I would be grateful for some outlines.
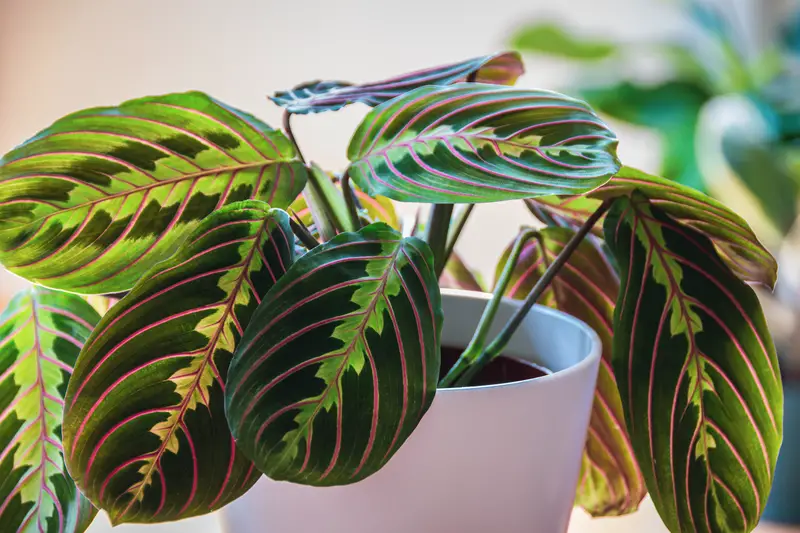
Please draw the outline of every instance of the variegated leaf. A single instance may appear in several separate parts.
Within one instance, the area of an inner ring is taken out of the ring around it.
[[[339,81],[315,81],[302,84],[289,91],[278,92],[269,99],[292,113],[303,114],[337,110],[349,104],[359,102],[371,106],[375,106],[409,91],[425,85],[447,85],[468,80],[494,84],[513,85],[524,70],[520,55],[513,51],[475,58],[453,64],[426,69],[375,82],[356,85]]]
[[[620,265],[622,289],[615,310],[613,360],[627,425],[650,494],[665,524],[673,532],[747,533],[756,526],[767,501],[782,436],[783,402],[780,374],[774,348],[755,292],[730,271],[707,236],[669,217],[664,210],[637,192],[616,200],[605,221],[605,236]]]
[[[549,226],[572,228],[579,228],[600,206],[603,201],[584,196],[545,196],[536,198],[523,200],[530,212],[540,221]],[[598,236],[602,236],[602,217],[598,224],[592,228],[592,233]]]
[[[619,282],[616,274],[606,262],[602,254],[589,241],[583,241],[556,277],[539,302],[570,314],[589,324],[599,335],[603,346],[603,357],[601,362],[576,499],[576,503],[594,516],[607,516],[627,514],[636,511],[647,491],[625,425],[617,383],[611,366],[614,302],[619,289]],[[518,299],[524,299],[574,234],[574,230],[552,227],[541,231],[541,240],[545,247],[544,254],[537,238],[528,242],[521,253],[506,295]],[[510,253],[509,246],[498,265],[498,274],[502,269]]]
[[[537,90],[523,90],[484,84],[463,83],[447,87],[423,87],[380,105],[369,113],[351,139],[348,154],[351,164],[348,171],[357,184],[372,196],[381,195],[400,201],[443,203],[476,203],[559,194],[581,194],[602,185],[620,168],[616,153],[617,138],[586,104],[557,93]]]
[[[11,271],[41,285],[84,294],[114,293],[128,290],[151,266],[169,256],[206,215],[228,203],[252,198],[267,201],[275,207],[287,207],[305,186],[306,169],[299,161],[293,144],[282,134],[249,115],[229,107],[201,93],[193,92],[132,100],[115,107],[89,109],[62,118],[0,160],[0,262]]]
[[[357,187],[353,187],[353,192],[355,195],[358,203],[362,210],[361,215],[366,217],[372,222],[383,222],[395,229],[400,229],[400,220],[397,214],[393,203],[390,199],[380,196],[372,198]],[[290,209],[295,212],[304,224],[310,227],[315,224],[304,193],[293,202]],[[340,191],[341,189],[340,182],[336,182]]]
[[[453,252],[447,262],[444,270],[439,280],[440,287],[445,288],[450,288],[474,291],[485,292],[477,274],[471,270],[457,253]]]
[[[97,511],[79,491],[66,471],[62,447],[62,416],[68,381],[80,350],[99,318],[90,305],[78,296],[39,288],[31,288],[17,295],[0,317],[0,530],[21,533],[80,533],[88,527]]]
[[[375,223],[355,233],[343,233],[300,258],[269,293],[254,316],[231,365],[225,397],[229,424],[239,446],[270,478],[320,486],[353,483],[379,470],[405,441],[430,406],[436,391],[440,362],[441,301],[432,265],[432,253],[424,242],[414,237],[402,239],[400,234],[383,223]]]
[[[690,227],[711,239],[717,251],[730,268],[744,281],[761,283],[771,288],[775,285],[777,273],[777,263],[771,254],[759,241],[747,222],[727,207],[702,193],[673,181],[651,175],[629,167],[623,167],[607,184],[591,194],[592,197],[602,199],[628,195],[634,190],[639,190],[650,199],[652,204],[683,225]]]
[[[64,421],[64,440],[69,468],[78,486],[97,506],[107,511],[113,523],[167,521],[207,513],[242,495],[256,480],[259,473],[236,447],[225,420],[223,390],[230,359],[257,305],[293,260],[294,242],[286,213],[254,200],[229,205],[206,218],[176,255],[158,265],[104,316],[81,354],[66,399],[68,408]]]

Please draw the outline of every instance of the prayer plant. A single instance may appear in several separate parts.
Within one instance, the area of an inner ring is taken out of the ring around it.
[[[370,83],[310,82],[270,98],[285,109],[284,131],[198,92],[144,98],[67,115],[0,159],[0,263],[35,286],[16,296],[0,319],[0,522],[7,531],[83,532],[100,508],[116,523],[172,521],[217,510],[246,492],[262,476],[322,487],[357,482],[381,469],[415,429],[440,387],[461,386],[499,353],[536,299],[586,320],[601,336],[604,352],[576,502],[595,516],[634,512],[647,490],[670,531],[751,531],[767,501],[782,435],[782,395],[778,363],[752,283],[773,287],[777,264],[742,219],[723,205],[688,187],[620,165],[615,134],[586,104],[555,92],[510,87],[524,70],[516,53],[504,53]],[[441,313],[439,278],[473,288],[477,285],[451,251],[475,203],[524,200],[543,225],[523,229],[500,262],[494,295],[463,358],[439,382]],[[372,107],[349,141],[349,165],[338,178],[305,161],[290,129],[291,115],[333,111],[357,101]],[[428,222],[401,230],[391,201],[433,204]],[[487,340],[488,327],[502,295],[525,300],[499,335]]]

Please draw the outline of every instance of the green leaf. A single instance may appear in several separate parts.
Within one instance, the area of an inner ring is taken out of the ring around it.
[[[533,199],[528,199],[524,201],[530,212],[540,221],[549,226],[572,228],[578,229],[600,206],[603,201],[585,196],[544,196]],[[595,225],[591,230],[593,234],[600,236],[602,232],[601,226]],[[602,222],[602,216],[598,222]]]
[[[695,133],[701,108],[712,96],[696,82],[677,80],[654,85],[644,85],[626,81],[607,86],[583,88],[579,94],[597,110],[617,119],[654,129],[664,139],[661,174],[684,185],[703,191],[705,186],[698,164],[695,148]]]
[[[380,469],[410,435],[430,405],[436,391],[440,362],[441,301],[433,270],[432,253],[423,240],[406,238],[383,223],[375,223],[355,233],[344,233],[299,258],[259,306],[230,367],[225,397],[229,424],[239,446],[270,478],[317,486],[339,485],[357,482]]]
[[[289,91],[279,92],[269,98],[275,103],[292,113],[303,114],[337,110],[347,105],[358,102],[374,107],[404,93],[425,85],[447,85],[470,80],[485,83],[513,85],[524,70],[520,55],[515,52],[505,52],[471,59],[453,64],[430,68],[375,82],[356,85],[340,81],[314,81],[302,84]]]
[[[564,27],[552,22],[544,22],[524,27],[516,31],[511,39],[512,47],[525,52],[533,52],[571,59],[587,61],[598,61],[614,55],[618,50],[618,46],[612,42],[600,39],[591,39],[577,36],[568,32]]]
[[[115,107],[88,109],[63,118],[0,160],[0,262],[11,271],[38,284],[83,294],[114,293],[129,290],[152,266],[170,255],[206,215],[228,203],[252,198],[267,201],[275,207],[287,207],[305,186],[306,172],[288,138],[253,117],[229,107],[201,93],[193,92],[132,100]]]
[[[32,288],[18,294],[0,317],[0,524],[3,531],[50,533],[79,533],[84,531],[93,520],[96,510],[78,490],[66,471],[62,447],[62,415],[67,384],[80,349],[100,317],[91,306],[78,296],[39,288]]]
[[[477,203],[556,194],[581,194],[605,183],[619,168],[616,152],[617,138],[586,104],[557,93],[535,90],[522,90],[483,84],[458,84],[450,87],[423,87],[381,105],[370,112],[361,124],[351,140],[348,151],[350,175],[362,189],[372,196],[381,195],[400,201],[443,203]]]
[[[468,267],[459,254],[453,252],[449,258],[444,270],[441,276],[439,282],[440,287],[466,290],[482,292],[486,292],[479,280],[479,276]]]
[[[647,490],[636,460],[630,438],[625,428],[621,402],[616,380],[611,366],[614,302],[619,290],[617,275],[607,263],[603,255],[591,242],[584,239],[540,299],[542,304],[561,310],[586,322],[600,337],[603,347],[603,358],[601,362],[576,499],[576,503],[593,516],[606,516],[621,515],[636,511]],[[575,233],[572,229],[552,227],[540,231],[544,250],[537,239],[530,240],[523,249],[505,296],[524,300],[533,287]],[[497,265],[498,277],[506,262],[511,250],[510,245]]]
[[[345,231],[350,231],[354,230],[341,189],[334,182],[328,174],[316,165],[312,165],[308,186],[303,194],[303,199],[311,208],[309,213],[321,237],[325,240],[329,240],[337,234],[339,228]]]
[[[400,220],[396,212],[393,202],[389,199],[383,196],[371,197],[355,186],[353,190],[358,201],[362,209],[365,210],[368,217],[372,222],[383,222],[395,229],[400,229]]]
[[[107,511],[113,523],[169,521],[210,512],[241,496],[256,480],[259,473],[235,445],[225,420],[223,393],[228,366],[243,332],[260,301],[294,259],[294,239],[285,213],[254,200],[228,205],[205,219],[175,256],[159,264],[104,316],[81,354],[66,399],[68,409],[64,421],[64,439],[69,467],[78,486],[97,506]]]
[[[699,232],[710,239],[726,264],[744,281],[761,283],[770,288],[774,287],[777,275],[777,263],[770,253],[760,242],[747,223],[735,213],[719,202],[695,190],[672,181],[657,177],[629,167],[623,167],[611,181],[591,194],[590,197],[603,199],[631,195],[634,190],[639,190],[664,212],[677,221]]]
[[[368,219],[369,223],[376,222],[383,222],[395,229],[400,229],[400,221],[392,201],[385,197],[371,197],[354,185],[352,189],[360,208],[360,217]],[[292,203],[290,210],[297,214],[301,221],[315,232],[317,227],[306,200],[310,188],[308,186],[303,194]],[[335,190],[343,202],[343,197],[341,191],[341,181],[334,180]],[[349,224],[350,220],[345,207],[343,222]],[[335,200],[337,209],[341,209],[339,201]]]
[[[664,522],[671,531],[749,532],[756,526],[767,501],[782,436],[783,403],[780,373],[774,349],[756,294],[724,264],[711,241],[701,233],[670,218],[665,211],[638,192],[615,201],[605,223],[606,238],[621,267],[621,291],[615,311],[613,361],[628,429],[650,494]]]

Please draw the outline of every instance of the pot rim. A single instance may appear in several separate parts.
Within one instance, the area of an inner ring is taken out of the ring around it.
[[[553,371],[546,375],[513,382],[474,386],[447,388],[437,388],[436,392],[437,396],[443,394],[452,395],[483,390],[500,389],[525,386],[530,387],[537,383],[545,383],[555,381],[560,381],[574,374],[584,372],[587,368],[596,364],[602,356],[602,344],[597,333],[583,321],[569,314],[559,310],[537,304],[535,304],[525,320],[529,320],[532,312],[552,316],[569,323],[587,336],[590,342],[589,353],[576,363],[560,370]],[[491,293],[445,288],[441,288],[441,294],[461,298],[488,301],[492,297]],[[503,297],[502,302],[515,308],[521,307],[523,301]]]

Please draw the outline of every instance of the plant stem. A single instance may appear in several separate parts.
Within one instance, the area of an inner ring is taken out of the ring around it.
[[[455,224],[452,230],[449,232],[448,241],[444,256],[444,264],[446,265],[462,232],[464,227],[476,204],[467,204],[466,207],[457,214]]]
[[[306,161],[293,133],[291,126],[291,118],[292,114],[288,110],[283,113],[283,127],[285,132],[287,136],[294,146],[296,150],[301,161],[306,165]]]
[[[310,250],[314,248],[320,244],[300,221],[296,221],[294,218],[290,218],[289,221],[293,232],[306,248]],[[296,212],[292,214],[296,216]]]
[[[532,307],[549,286],[552,281],[599,219],[605,214],[613,201],[606,199],[597,209],[583,224],[562,250],[535,285],[522,304],[509,320],[501,331],[471,366],[466,369],[460,378],[455,382],[456,386],[465,386],[489,362],[502,352]]]
[[[439,387],[448,387],[453,385],[464,371],[468,370],[479,358],[484,351],[487,336],[499,306],[511,280],[520,255],[527,241],[538,235],[538,231],[529,229],[522,232],[516,240],[497,282],[492,296],[483,312],[472,339],[457,361],[439,383]]]
[[[356,229],[360,229],[362,226],[358,213],[355,196],[350,184],[350,178],[349,173],[345,171],[341,179],[341,186],[347,208],[348,215],[352,224]]]
[[[433,252],[436,277],[439,278],[445,267],[446,259],[447,240],[454,204],[434,204],[431,210],[428,223],[426,229],[427,241]]]

